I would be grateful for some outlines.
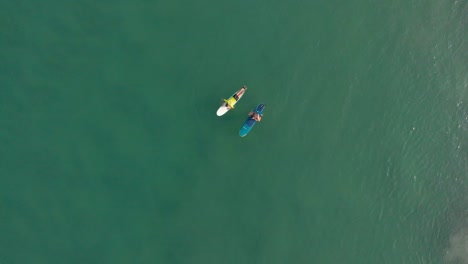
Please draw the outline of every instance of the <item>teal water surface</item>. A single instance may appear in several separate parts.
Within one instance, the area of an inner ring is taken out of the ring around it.
[[[5,1],[0,4],[0,263],[70,263],[246,263],[360,263],[468,263],[466,248],[468,233],[467,163],[468,159],[468,68],[467,1],[365,1],[195,1],[89,1],[69,2],[49,1]],[[267,103],[263,119],[244,139],[237,134],[249,111],[259,103]],[[222,100],[244,85],[250,87],[235,109],[218,118],[215,113]]]

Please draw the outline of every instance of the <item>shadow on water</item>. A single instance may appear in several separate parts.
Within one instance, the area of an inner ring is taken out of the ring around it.
[[[446,192],[447,201],[446,202],[447,206],[445,211],[437,221],[439,222],[437,230],[440,230],[441,235],[438,240],[441,241],[437,248],[441,249],[441,254],[444,264],[468,264],[468,190],[467,186],[468,176],[466,172],[468,167],[468,139],[467,135],[468,131],[468,107],[460,103],[457,105],[458,109],[457,117],[458,123],[457,130],[453,134],[453,147],[455,150],[452,156],[450,165],[449,188],[440,191]]]
[[[468,203],[468,199],[461,200],[458,205],[450,207],[448,210],[445,221],[445,225],[441,227],[443,232],[445,231],[447,235],[443,238],[446,244],[442,247],[443,249],[443,259],[445,264],[468,264]]]

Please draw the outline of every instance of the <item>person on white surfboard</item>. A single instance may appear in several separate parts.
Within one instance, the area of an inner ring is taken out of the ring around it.
[[[224,115],[226,113],[230,110],[234,108],[235,104],[241,99],[247,89],[247,86],[244,85],[242,88],[235,93],[228,99],[223,99],[224,102],[223,103],[219,108],[217,111],[217,115],[220,116]]]

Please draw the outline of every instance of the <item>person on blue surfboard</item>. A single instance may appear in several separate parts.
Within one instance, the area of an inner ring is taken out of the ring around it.
[[[249,112],[248,117],[245,121],[241,128],[238,134],[242,137],[246,136],[251,130],[255,124],[256,122],[260,122],[262,118],[265,106],[265,104],[258,104],[256,108]]]
[[[255,121],[260,122],[262,118],[263,114],[260,114],[256,112],[252,111],[247,115],[250,117],[254,119]]]

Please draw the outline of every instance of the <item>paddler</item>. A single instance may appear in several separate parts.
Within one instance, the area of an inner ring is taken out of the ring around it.
[[[240,95],[244,93],[247,88],[248,87],[244,85],[239,91],[227,100],[225,99],[223,99],[225,103],[225,107],[229,110],[233,108],[234,108],[234,106],[239,99]]]
[[[244,85],[233,97],[234,97],[236,101],[238,101],[241,94],[243,94],[247,88],[248,87]]]
[[[252,111],[249,113],[249,117],[253,118],[255,121],[260,122],[262,118],[263,115],[262,114],[258,114],[257,112]]]
[[[231,97],[227,100],[224,99],[225,105],[227,108],[229,110],[235,107],[234,106],[234,105],[237,101],[235,97]]]

